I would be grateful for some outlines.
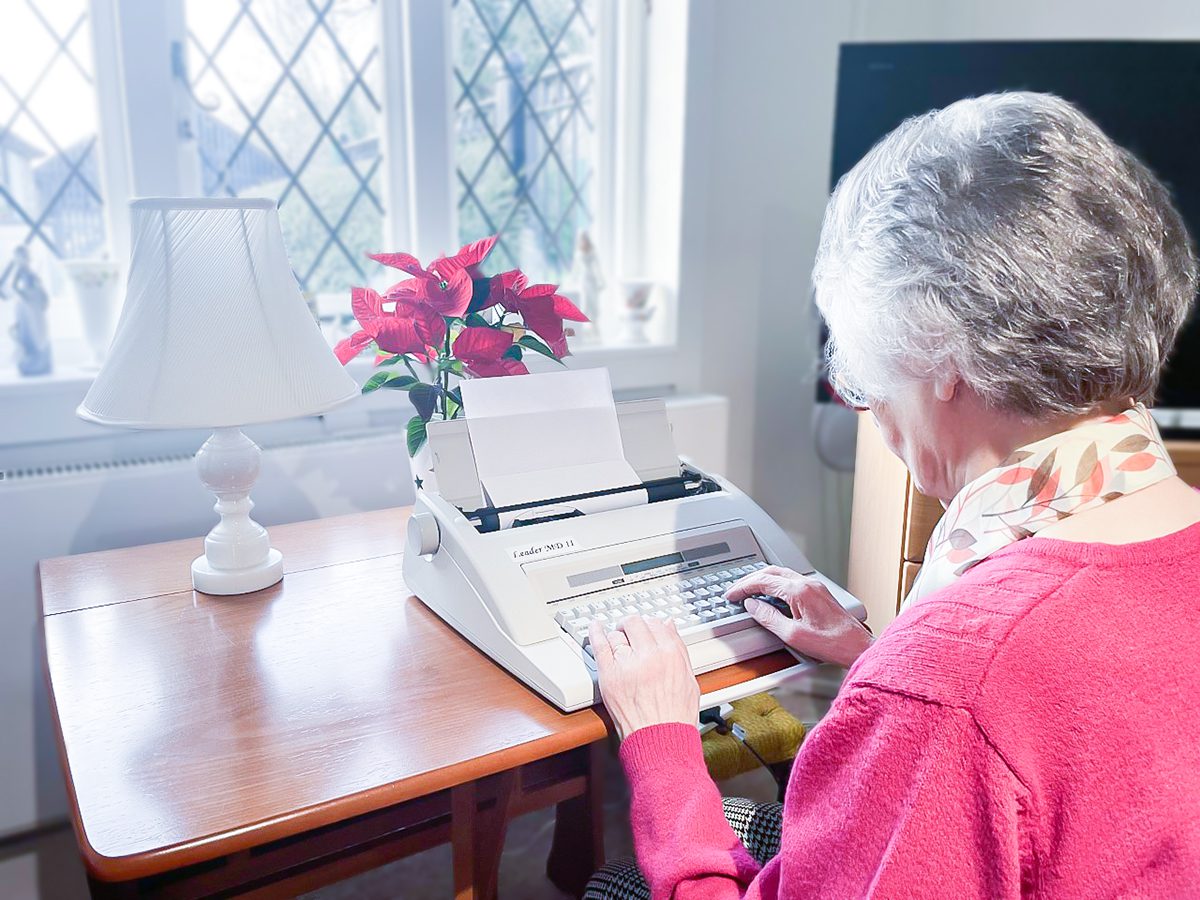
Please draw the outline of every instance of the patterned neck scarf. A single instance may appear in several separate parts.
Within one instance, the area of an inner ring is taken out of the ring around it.
[[[963,573],[1003,547],[1033,535],[1045,527],[1171,477],[1176,472],[1149,411],[1140,403],[1120,414],[1098,418],[1015,450],[1004,462],[964,486],[951,501],[930,538],[918,576],[902,605],[902,610],[957,580]]]

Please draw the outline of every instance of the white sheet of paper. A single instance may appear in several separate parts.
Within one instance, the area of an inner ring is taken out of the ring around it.
[[[479,476],[493,506],[508,506],[641,483],[640,479],[625,458],[608,372],[603,367],[543,374],[466,380],[462,384],[464,407]]]

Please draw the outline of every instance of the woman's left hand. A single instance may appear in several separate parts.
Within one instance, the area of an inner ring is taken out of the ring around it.
[[[700,690],[692,669],[687,650],[673,623],[640,616],[629,616],[615,630],[606,633],[599,623],[592,623],[589,636],[597,666],[600,693],[622,740],[638,729],[652,725],[677,722],[694,725],[698,722]]]

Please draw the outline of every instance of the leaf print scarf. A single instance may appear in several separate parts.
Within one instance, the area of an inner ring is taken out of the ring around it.
[[[918,576],[903,603],[902,610],[957,580],[963,573],[1003,547],[1033,535],[1046,526],[1164,480],[1176,472],[1149,411],[1141,403],[1116,415],[1098,418],[1015,450],[1004,462],[964,486],[954,497],[931,535]]]

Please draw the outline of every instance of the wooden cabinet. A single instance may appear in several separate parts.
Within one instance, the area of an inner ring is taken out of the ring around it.
[[[916,491],[906,468],[885,446],[879,431],[869,413],[860,413],[859,421],[849,563],[848,589],[864,603],[868,612],[868,623],[877,634],[894,618],[920,567],[927,541],[942,513],[939,502]],[[1200,441],[1167,441],[1167,447],[1183,479],[1194,486],[1200,486]]]

